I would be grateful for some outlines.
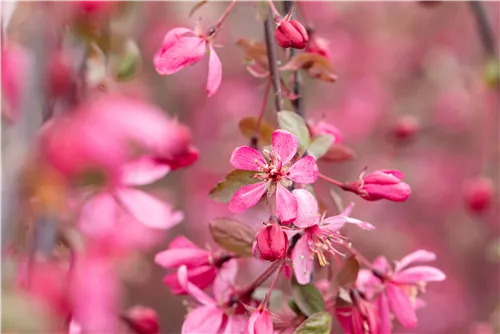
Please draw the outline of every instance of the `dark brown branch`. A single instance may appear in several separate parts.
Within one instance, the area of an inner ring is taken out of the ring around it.
[[[489,56],[496,56],[496,47],[493,32],[486,16],[485,10],[481,1],[469,1],[470,8],[475,18],[478,31],[484,48],[486,52]]]
[[[274,39],[272,17],[271,13],[269,13],[264,23],[265,37],[267,52],[272,85],[273,87],[275,108],[277,112],[283,110],[283,106],[281,86],[278,65],[277,53],[275,44]]]

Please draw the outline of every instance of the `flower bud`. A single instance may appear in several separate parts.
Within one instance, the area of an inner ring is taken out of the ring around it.
[[[472,212],[480,213],[487,209],[491,204],[494,192],[494,188],[491,179],[482,177],[480,177],[468,181],[466,185],[464,195],[466,204],[469,210],[474,211]]]
[[[276,41],[281,47],[286,48],[290,48],[303,49],[306,47],[308,40],[308,35],[306,30],[302,24],[297,21],[284,19],[279,23],[275,32],[275,37]]]
[[[273,324],[272,317],[269,311],[265,309],[261,310],[257,309],[252,314],[248,320],[247,325],[245,329],[245,334],[271,334],[274,332],[273,328]]]
[[[417,119],[413,116],[409,115],[404,116],[399,118],[396,123],[393,129],[393,134],[396,139],[401,140],[409,140],[413,138],[417,134],[419,130],[419,123]]]
[[[150,308],[141,306],[134,306],[127,311],[124,317],[128,325],[133,328],[136,333],[145,334],[158,334],[160,331],[159,325],[158,318],[156,311]]]
[[[405,175],[401,172],[396,170],[378,170],[367,175],[358,181],[344,186],[344,189],[356,193],[366,200],[373,201],[385,199],[397,202],[402,202],[407,200],[411,192],[410,186],[402,181]]]
[[[288,238],[286,234],[278,224],[272,224],[265,227],[258,232],[255,242],[252,249],[254,257],[259,258],[270,261],[274,261],[278,259],[282,259],[286,256],[289,243]]]

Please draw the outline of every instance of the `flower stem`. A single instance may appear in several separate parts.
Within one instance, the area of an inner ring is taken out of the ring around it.
[[[332,179],[320,173],[318,177],[326,181],[339,187],[343,189],[345,189],[345,187],[343,183],[339,181]]]
[[[243,296],[250,293],[265,282],[280,265],[280,261],[275,261],[259,276],[247,287],[242,290],[238,293],[239,296]]]
[[[274,17],[274,20],[277,21],[281,16],[277,9],[276,8],[272,0],[268,0],[269,5],[271,10]]]
[[[283,110],[283,106],[281,86],[279,73],[278,66],[278,62],[276,48],[274,41],[273,32],[273,28],[271,18],[269,13],[264,24],[266,45],[270,72],[273,87],[275,108],[277,112]]]
[[[214,26],[217,31],[222,25],[233,8],[237,1],[235,0],[230,3],[230,4],[226,9]]]
[[[270,297],[273,289],[274,289],[277,282],[279,278],[284,265],[284,261],[280,261],[280,264],[278,268],[272,281],[268,291],[261,305],[262,305],[266,304]]]
[[[258,119],[254,132],[250,142],[250,146],[254,148],[257,148],[259,137],[261,125],[263,117],[266,107],[268,99],[270,89],[271,85],[271,80],[268,80],[266,86],[262,103]]]
[[[351,253],[353,255],[364,265],[369,269],[372,269],[373,267],[370,261],[369,261],[360,253],[351,245],[348,245],[347,247]]]

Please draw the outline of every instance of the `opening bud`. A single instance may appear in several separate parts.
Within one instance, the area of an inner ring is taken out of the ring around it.
[[[295,20],[284,19],[279,22],[277,28],[275,32],[275,37],[277,44],[284,48],[290,48],[303,49],[306,47],[308,40],[308,35],[306,30],[302,24]]]

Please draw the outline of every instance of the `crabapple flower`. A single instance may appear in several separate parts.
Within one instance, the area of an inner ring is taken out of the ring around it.
[[[160,334],[160,328],[158,319],[158,315],[155,310],[148,307],[140,306],[134,306],[126,311],[125,315],[123,317],[129,326],[129,327],[133,328],[136,333],[141,334]]]
[[[318,177],[318,169],[315,158],[311,156],[306,156],[296,161],[294,159],[298,146],[298,142],[294,135],[284,130],[275,130],[272,135],[272,152],[264,150],[262,154],[255,149],[248,146],[237,147],[233,152],[230,161],[235,168],[242,170],[255,171],[254,178],[262,180],[261,182],[243,186],[233,196],[229,205],[229,210],[234,213],[240,213],[255,205],[267,191],[268,198],[276,192],[276,212],[282,223],[291,223],[297,215],[297,200],[287,188],[294,182],[302,184],[310,184],[315,182]]]
[[[292,252],[291,256],[293,263],[294,272],[298,283],[308,285],[313,268],[313,260],[316,255],[321,266],[323,266],[328,263],[323,252],[340,253],[334,248],[334,244],[345,244],[349,245],[347,238],[340,234],[339,229],[346,223],[351,223],[367,230],[373,230],[374,226],[366,222],[348,217],[353,207],[353,203],[343,211],[340,215],[334,216],[324,219],[318,214],[318,204],[313,195],[306,190],[302,189],[297,189],[292,192],[298,203],[298,213],[294,225],[302,229],[304,233],[297,242]]]
[[[182,266],[186,267],[188,277],[189,281],[200,289],[204,289],[214,282],[218,274],[222,277],[229,275],[235,270],[232,263],[227,266],[227,262],[231,260],[231,256],[224,254],[215,254],[207,250],[200,248],[183,236],[178,236],[169,244],[168,249],[156,254],[155,259],[155,263],[167,269],[176,269]],[[177,279],[177,272],[165,275],[164,280],[165,284],[171,288],[174,294],[185,294],[186,290],[182,288]]]
[[[366,200],[370,201],[374,201],[382,199],[385,199],[397,202],[402,202],[407,200],[411,192],[410,186],[406,183],[402,181],[404,174],[397,170],[378,170],[367,175],[362,174],[357,182],[344,185],[343,189],[356,193]]]
[[[246,327],[245,334],[274,334],[272,317],[270,313],[267,309],[262,309],[264,310],[256,309],[252,314],[249,319]]]
[[[423,290],[427,282],[444,280],[446,276],[443,272],[436,268],[428,266],[419,266],[408,268],[409,265],[418,262],[427,262],[435,260],[435,254],[424,250],[418,250],[404,257],[391,268],[388,261],[385,257],[379,257],[374,262],[372,271],[365,269],[361,270],[356,284],[362,288],[368,296],[374,295],[374,291],[379,291],[381,286],[384,290],[377,296],[377,304],[382,332],[382,334],[387,334],[391,333],[391,312],[395,317],[405,328],[412,328],[417,325],[417,321],[414,298],[419,289]]]
[[[229,277],[218,286],[214,285],[214,293],[215,299],[209,296],[195,285],[189,281],[186,266],[181,266],[177,272],[177,277],[180,285],[184,290],[201,304],[201,305],[191,310],[185,318],[181,331],[182,334],[196,334],[200,333],[211,334],[232,334],[243,333],[247,322],[246,318],[242,315],[237,314],[233,309],[228,306],[228,296],[223,293],[231,290],[236,275]]]
[[[345,332],[349,334],[380,333],[376,306],[365,299],[359,291],[355,289],[351,289],[349,293],[353,305],[344,307],[335,307],[335,314]]]
[[[492,180],[488,178],[484,177],[480,177],[469,180],[466,184],[464,192],[464,196],[466,204],[469,210],[476,213],[480,213],[487,209],[490,206],[493,199],[494,192],[494,188]]]
[[[278,45],[284,48],[290,48],[303,49],[306,47],[308,40],[308,35],[306,30],[303,25],[299,22],[295,20],[290,20],[288,15],[279,22],[275,31],[275,39]]]
[[[264,227],[258,232],[252,249],[254,257],[265,260],[272,261],[285,258],[287,253],[289,243],[287,234],[283,230],[279,224],[274,223]]]
[[[154,65],[157,72],[161,75],[169,75],[177,72],[200,61],[208,51],[209,53],[209,63],[208,78],[206,88],[207,95],[210,97],[216,93],[220,85],[222,77],[222,65],[218,56],[213,48],[211,38],[198,31],[182,27],[178,27],[169,31],[165,36],[161,47],[154,56]]]

